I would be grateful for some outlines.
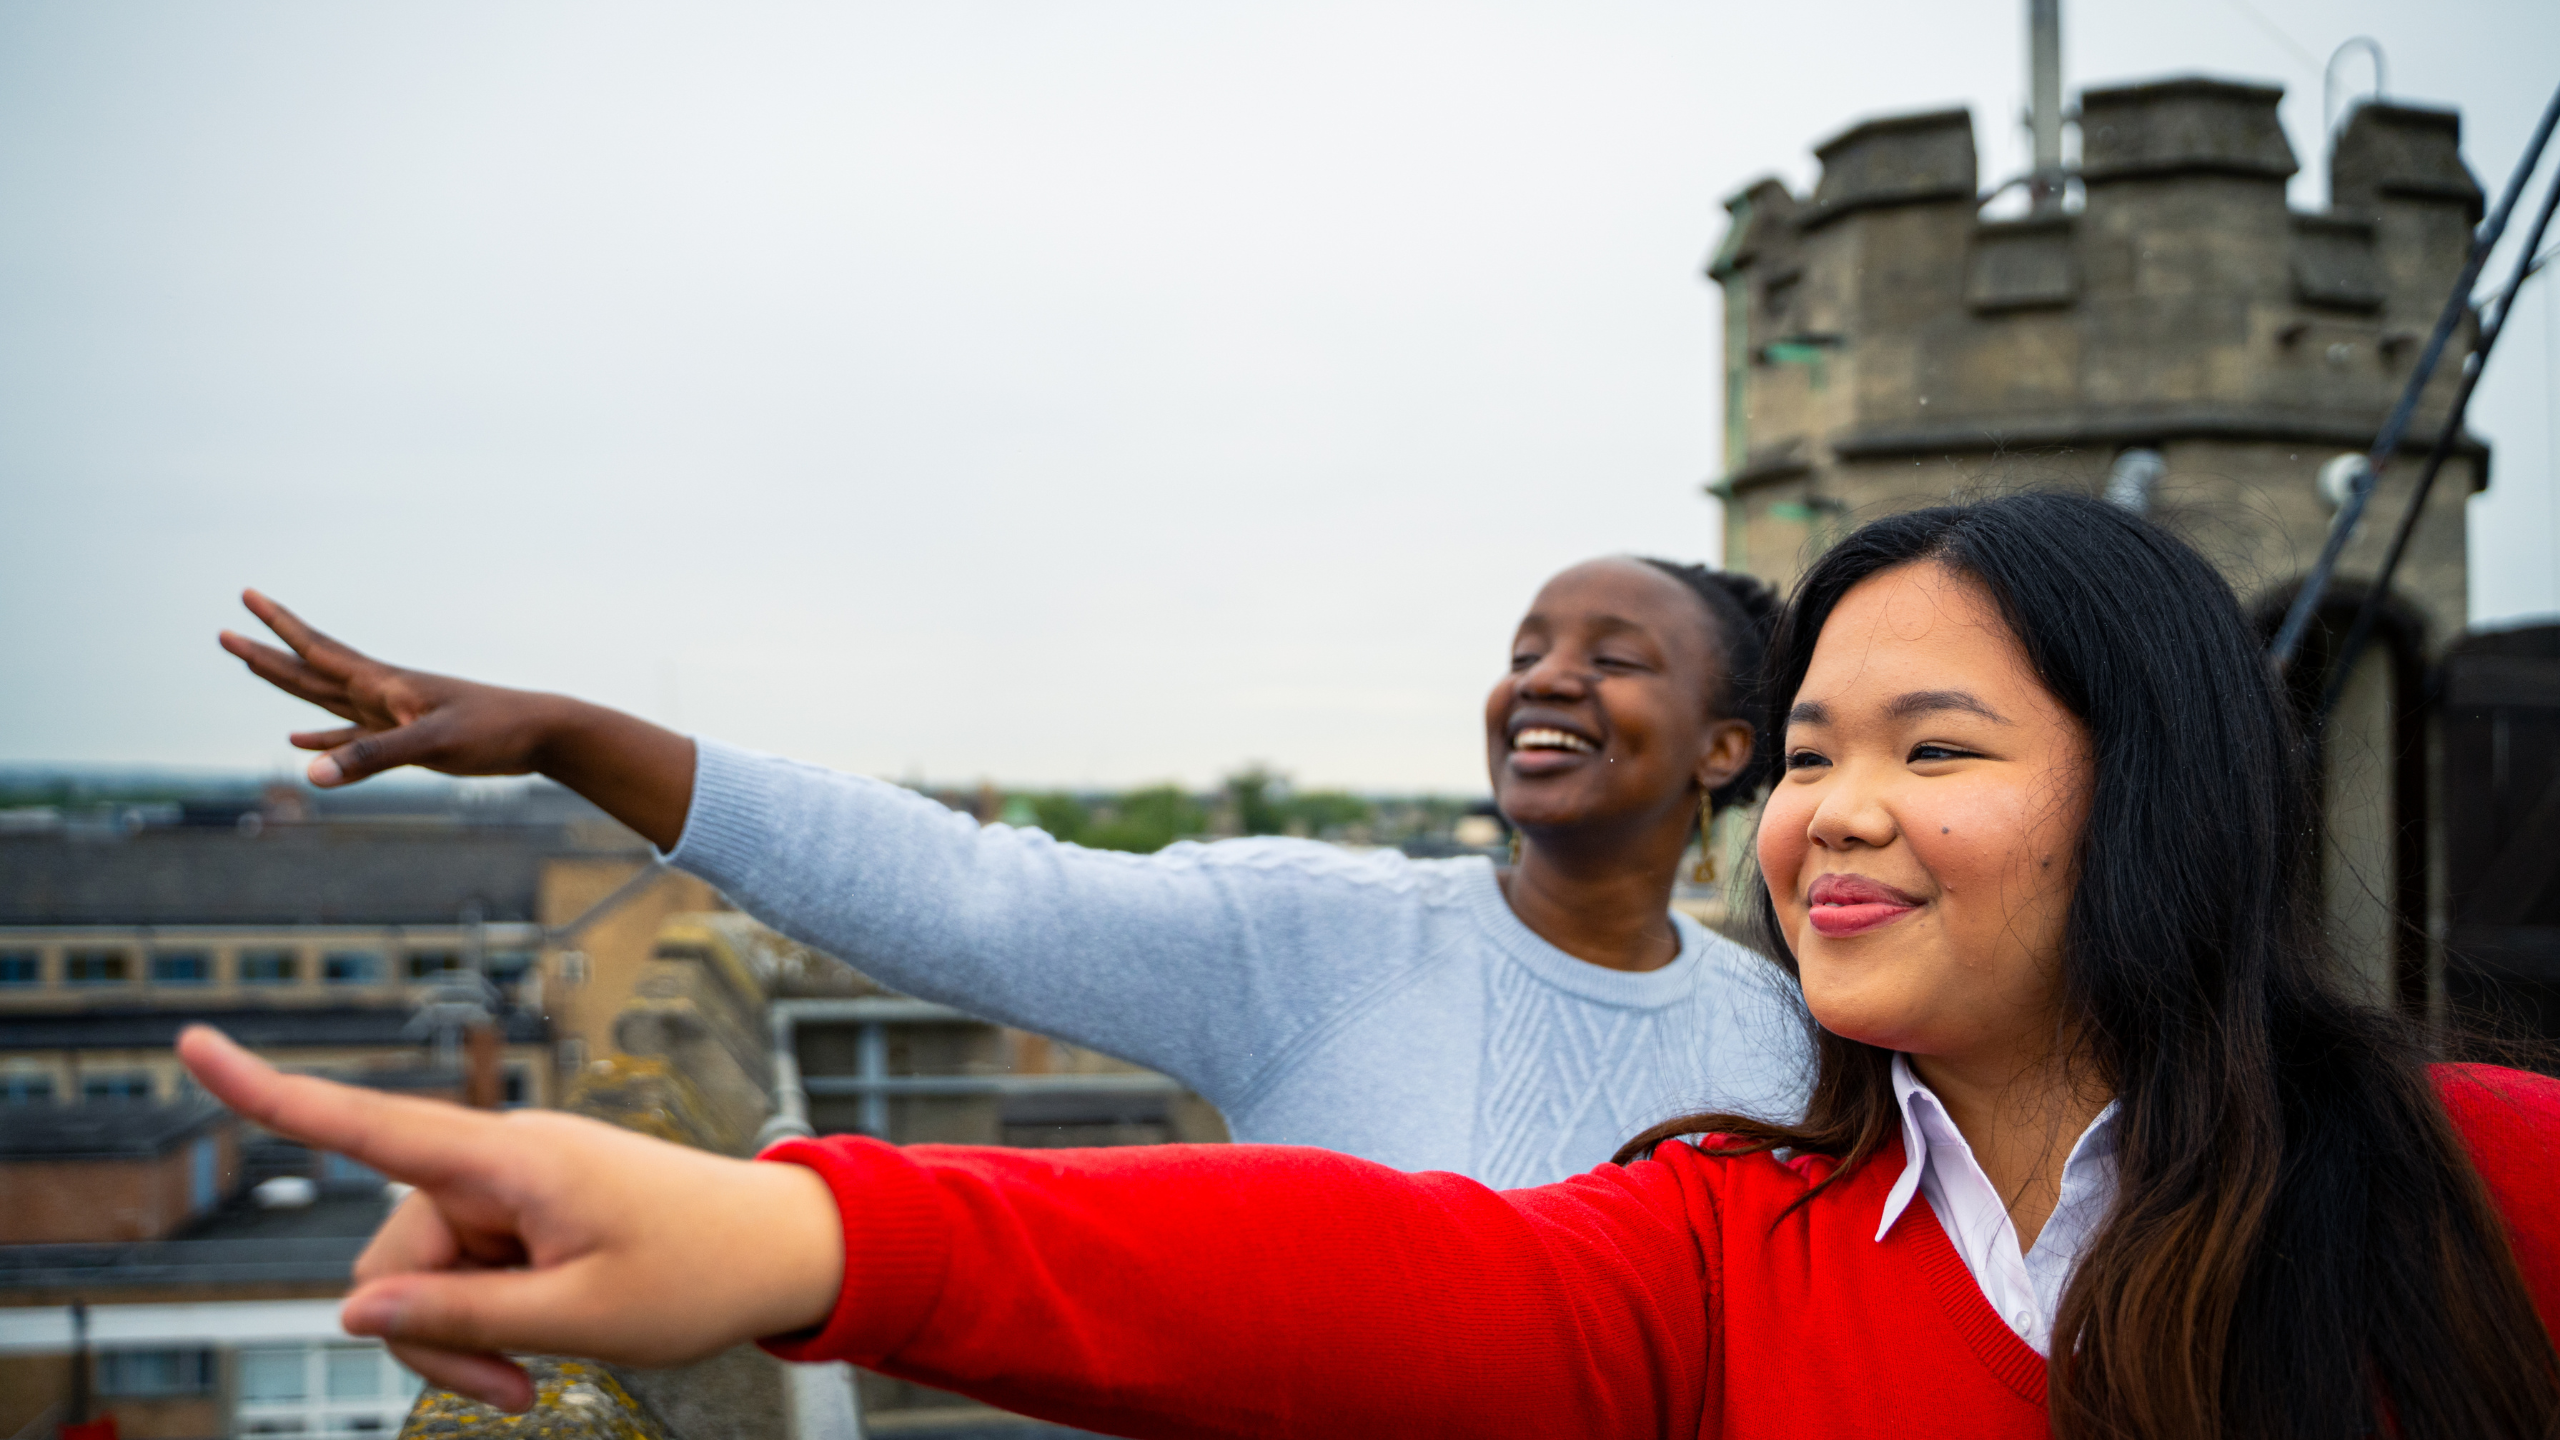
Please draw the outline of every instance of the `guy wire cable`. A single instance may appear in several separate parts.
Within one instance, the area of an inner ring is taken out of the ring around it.
[[[2560,122],[2560,90],[2556,90],[2540,118],[2495,210],[2477,231],[2466,262],[2400,397],[2353,482],[2315,562],[2271,646],[2268,654],[2280,671],[2289,666],[2324,594],[2344,546],[2353,535],[2384,465],[2393,455],[2460,319],[2468,311],[2475,284],[2539,160],[2556,122]]]
[[[2483,306],[2482,332],[2464,367],[2445,422],[2429,454],[2379,572],[2361,600],[2353,622],[2335,658],[2315,720],[2323,723],[2338,701],[2353,665],[2377,623],[2382,602],[2420,517],[2430,489],[2461,432],[2468,404],[2524,285],[2548,257],[2536,253],[2560,203],[2560,174],[2555,172],[2508,283],[2492,301],[2494,312]]]

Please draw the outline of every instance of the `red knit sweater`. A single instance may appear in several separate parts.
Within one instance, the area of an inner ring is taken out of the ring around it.
[[[844,1220],[847,1274],[835,1314],[819,1333],[771,1345],[788,1359],[842,1359],[1065,1423],[1131,1436],[1722,1436],[2047,1435],[2044,1361],[1995,1314],[1926,1205],[1912,1205],[1881,1244],[1873,1233],[1898,1165],[1872,1162],[1794,1214],[1780,1216],[1830,1162],[1711,1157],[1688,1146],[1539,1189],[1498,1193],[1452,1174],[1406,1174],[1324,1151],[1222,1145],[1062,1152],[889,1145],[837,1138],[783,1143],[766,1156],[811,1165],[834,1188]],[[2560,1330],[2560,1081],[2477,1068],[2440,1076],[2448,1105],[2503,1213],[2547,1329]]]

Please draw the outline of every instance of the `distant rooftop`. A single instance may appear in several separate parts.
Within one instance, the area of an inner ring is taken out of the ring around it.
[[[378,1194],[339,1197],[325,1196],[309,1206],[266,1210],[244,1197],[225,1206],[179,1239],[123,1244],[55,1244],[0,1246],[0,1291],[53,1288],[90,1289],[229,1284],[343,1284],[351,1278],[353,1262],[388,1212],[388,1200]]]
[[[560,853],[638,850],[642,843],[616,827],[549,824],[401,828],[323,823],[268,826],[254,833],[231,827],[168,826],[121,830],[0,833],[0,925],[235,924],[451,924],[471,909],[490,922],[534,921],[541,859]]]
[[[132,1101],[91,1101],[80,1105],[24,1104],[0,1106],[0,1160],[147,1159],[161,1155],[209,1127],[226,1112],[207,1097],[172,1103]]]

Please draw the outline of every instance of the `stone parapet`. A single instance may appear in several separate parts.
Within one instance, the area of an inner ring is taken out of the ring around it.
[[[2085,90],[2080,97],[2081,179],[2091,187],[2124,179],[2209,174],[2255,177],[2281,182],[2299,169],[2275,111],[2283,89],[2192,76],[2134,85]]]
[[[1969,110],[1951,109],[1864,121],[1815,148],[1823,167],[1812,201],[1799,218],[1800,229],[1813,229],[1861,209],[1922,203],[1974,200],[1977,182],[1977,163]]]

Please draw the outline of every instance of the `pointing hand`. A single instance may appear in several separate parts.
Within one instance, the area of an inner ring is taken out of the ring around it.
[[[512,1411],[531,1406],[532,1382],[502,1351],[567,1354],[654,1367],[685,1362],[751,1339],[819,1325],[834,1307],[843,1271],[842,1232],[834,1198],[817,1174],[798,1165],[751,1163],[673,1145],[580,1117],[545,1111],[484,1112],[281,1073],[206,1026],[183,1032],[177,1052],[205,1089],[258,1126],[356,1160],[417,1189],[396,1208],[359,1259],[341,1318],[349,1333],[383,1337],[398,1358],[434,1383]]]

